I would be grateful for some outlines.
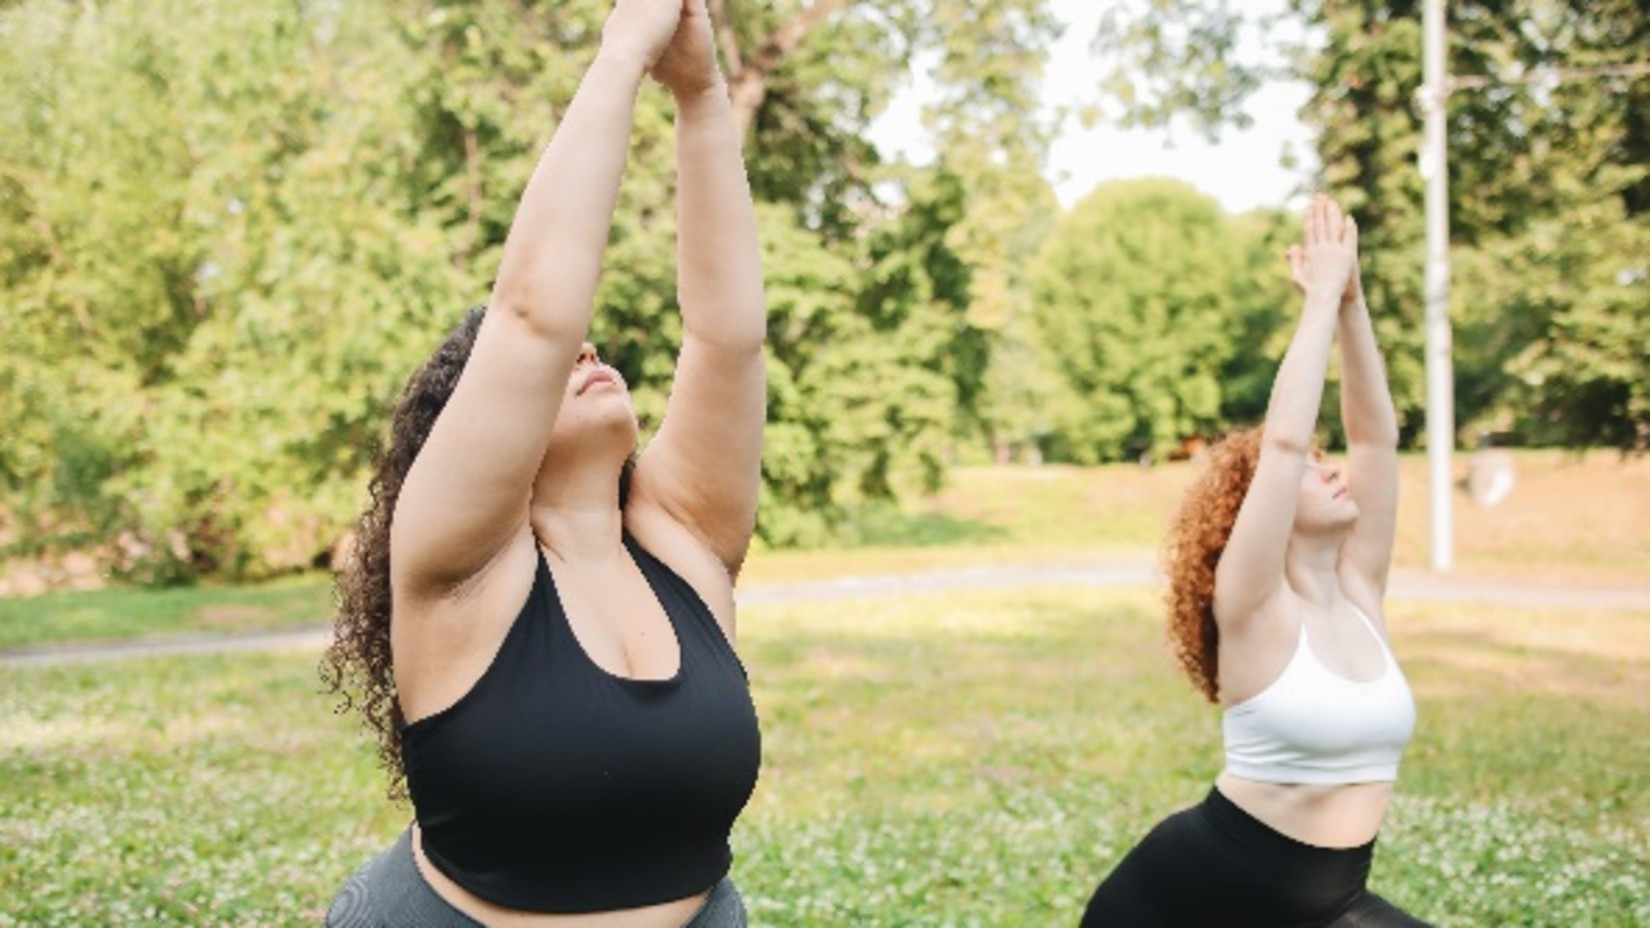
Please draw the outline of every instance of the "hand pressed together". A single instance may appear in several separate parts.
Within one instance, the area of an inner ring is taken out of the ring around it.
[[[602,50],[606,53],[620,56],[639,65],[645,70],[651,70],[673,40],[683,16],[684,0],[618,0],[603,27]]]
[[[1357,262],[1358,254],[1358,229],[1354,219],[1343,214],[1334,201],[1321,194],[1315,197],[1306,214],[1303,232],[1303,244],[1290,247],[1286,255],[1296,287],[1308,295],[1334,296],[1343,303],[1355,300],[1362,290]]]
[[[651,67],[652,76],[678,99],[717,89],[721,81],[716,58],[711,20],[705,0],[681,0],[681,15],[672,39]]]

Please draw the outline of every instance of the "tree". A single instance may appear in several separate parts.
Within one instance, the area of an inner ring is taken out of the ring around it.
[[[821,539],[845,502],[934,487],[942,471],[946,431],[954,427],[957,407],[974,408],[989,359],[991,329],[976,322],[978,272],[999,273],[997,261],[1023,260],[1030,247],[998,248],[1003,215],[1036,218],[1040,213],[1003,204],[997,162],[1035,166],[1048,139],[1029,118],[1042,56],[1055,30],[1042,0],[1012,0],[986,8],[961,0],[773,0],[711,6],[731,95],[746,136],[748,174],[759,201],[770,299],[770,426],[759,534],[770,543],[789,544]],[[501,185],[470,165],[472,149],[492,171],[510,171],[539,144],[518,129],[534,123],[514,85],[569,66],[545,58],[561,46],[590,40],[605,4],[455,3],[430,2],[441,38],[413,35],[411,44],[439,48],[426,105],[437,178],[482,175],[489,200]],[[667,112],[645,99],[609,256],[609,267],[625,269],[605,278],[593,337],[633,384],[644,426],[662,414],[672,352],[679,339],[670,256],[675,220],[658,205],[671,199],[673,147]],[[937,82],[947,90],[934,115],[946,163],[929,172],[882,164],[864,136],[913,59],[925,50],[938,55]],[[455,193],[445,225],[474,224]],[[498,241],[503,228],[482,223],[481,242]],[[541,90],[555,100],[570,96],[570,84]],[[467,139],[462,161],[449,141],[454,135]],[[446,76],[456,71],[479,84],[473,89]]]
[[[1592,385],[1615,384],[1638,360],[1630,352],[1643,343],[1649,289],[1632,265],[1572,241],[1583,234],[1618,244],[1642,241],[1650,188],[1650,77],[1611,73],[1610,66],[1650,59],[1650,10],[1633,0],[1592,1],[1478,0],[1451,4],[1449,71],[1469,78],[1450,99],[1452,247],[1462,274],[1452,311],[1457,321],[1457,419],[1467,431],[1508,430],[1538,441],[1605,442],[1642,450],[1643,412],[1621,387],[1528,389],[1537,368],[1582,363]],[[1323,183],[1358,213],[1366,254],[1366,279],[1407,440],[1418,438],[1423,422],[1421,335],[1422,187],[1415,165],[1422,120],[1412,101],[1420,83],[1421,3],[1380,0],[1291,0],[1292,31],[1315,30],[1321,40],[1285,55],[1283,65],[1244,53],[1277,32],[1278,21],[1244,14],[1228,4],[1206,0],[1155,0],[1110,23],[1099,39],[1113,64],[1112,98],[1133,119],[1154,125],[1184,119],[1208,132],[1239,121],[1245,96],[1265,77],[1284,74],[1308,80],[1317,90],[1302,114],[1318,131]],[[1597,324],[1599,295],[1612,306],[1607,337]],[[1127,80],[1129,68],[1153,63],[1146,80]],[[1555,266],[1574,272],[1567,283],[1546,277]]]
[[[1526,440],[1578,446],[1599,445],[1644,451],[1650,448],[1650,258],[1650,224],[1625,219],[1622,199],[1612,199],[1536,224],[1516,238],[1492,244],[1462,275],[1463,284],[1478,289],[1477,304],[1495,310],[1469,318],[1475,343],[1492,356],[1509,358],[1498,367],[1478,366],[1499,375],[1486,390],[1490,397],[1480,421],[1486,430],[1516,433]]]
[[[1259,424],[1265,417],[1277,369],[1295,331],[1301,302],[1290,281],[1284,256],[1287,249],[1299,241],[1301,224],[1298,218],[1274,210],[1256,210],[1230,219],[1241,253],[1241,269],[1233,281],[1232,350],[1221,370],[1221,421],[1235,425]],[[1338,410],[1338,397],[1326,390],[1325,409]],[[1339,414],[1319,418],[1324,425],[1338,424]]]
[[[520,189],[598,42],[608,0],[380,0],[327,4],[241,0],[115,0],[83,5],[27,0],[0,10],[0,79],[22,91],[0,96],[0,331],[14,348],[0,362],[0,524],[16,550],[98,546],[111,567],[148,579],[259,575],[322,562],[357,510],[372,450],[404,379],[467,306],[483,299]],[[975,268],[995,259],[994,233],[954,238],[981,208],[969,188],[983,168],[947,182],[880,161],[863,136],[918,52],[938,52],[949,123],[959,136],[994,126],[968,164],[1035,163],[1041,141],[1013,129],[1050,31],[1041,0],[1011,0],[984,12],[961,0],[764,0],[721,7],[720,37],[747,132],[748,171],[759,199],[774,307],[769,380],[775,386],[761,535],[772,544],[820,539],[845,501],[935,485],[963,396],[976,396],[989,348],[985,330],[969,321]],[[674,302],[674,137],[666,95],[644,90],[592,336],[632,383],[645,426],[661,415],[680,329]]]
[[[1231,285],[1242,269],[1242,249],[1217,203],[1178,181],[1150,180],[1103,185],[1064,216],[1031,270],[1036,318],[1045,349],[1068,391],[1060,417],[1060,449],[1077,461],[1090,462],[1169,453],[1183,439],[1209,430],[1220,420],[1221,372],[1233,349],[1236,303]]]

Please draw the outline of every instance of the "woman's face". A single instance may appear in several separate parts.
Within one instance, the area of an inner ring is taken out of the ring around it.
[[[1297,531],[1317,533],[1322,531],[1344,529],[1356,521],[1359,511],[1340,468],[1319,452],[1314,452],[1308,462],[1302,478],[1295,523]]]
[[[603,363],[589,342],[583,344],[571,372],[551,436],[549,447],[550,456],[558,457],[597,447],[618,446],[620,459],[633,451],[637,441],[639,426],[627,385],[617,370]]]

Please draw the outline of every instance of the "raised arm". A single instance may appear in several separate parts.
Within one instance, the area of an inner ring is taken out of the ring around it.
[[[480,573],[527,525],[532,484],[540,467],[571,370],[589,325],[601,263],[626,158],[636,93],[646,72],[674,33],[682,0],[620,0],[608,20],[600,50],[527,184],[506,240],[489,306],[461,377],[406,478],[392,522],[392,578],[398,590],[418,596],[447,595]]]
[[[633,490],[636,505],[655,505],[700,539],[734,578],[743,562],[754,528],[766,407],[765,364],[766,309],[755,215],[741,154],[741,142],[725,83],[716,66],[713,36],[705,0],[685,0],[678,32],[652,73],[672,92],[677,104],[678,178],[678,296],[683,316],[683,342],[664,422],[638,463]]]
[[[1360,513],[1343,549],[1340,571],[1343,585],[1360,590],[1370,601],[1364,609],[1378,609],[1386,587],[1395,533],[1398,492],[1397,459],[1398,430],[1397,418],[1357,266],[1339,313],[1339,338],[1342,361],[1342,419],[1348,442],[1348,489]]]
[[[1297,260],[1304,275],[1305,305],[1296,332],[1280,366],[1271,395],[1256,469],[1216,572],[1214,612],[1222,628],[1245,621],[1264,610],[1283,589],[1285,555],[1295,519],[1304,473],[1311,450],[1340,305],[1356,252],[1356,226],[1333,202],[1320,195],[1309,207],[1305,223],[1304,247]]]

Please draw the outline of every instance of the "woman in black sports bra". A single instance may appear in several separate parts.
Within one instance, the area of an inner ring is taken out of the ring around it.
[[[744,907],[729,880],[729,830],[755,786],[760,751],[757,721],[742,667],[734,653],[734,583],[754,529],[765,406],[765,310],[754,214],[726,84],[717,69],[705,0],[617,0],[599,50],[521,197],[488,305],[471,312],[410,381],[401,399],[358,533],[358,553],[340,576],[336,639],[322,665],[331,686],[356,690],[396,790],[411,796],[416,820],[393,846],[355,873],[328,913],[327,926],[477,925],[661,928],[743,926]],[[624,380],[584,341],[626,155],[636,94],[650,73],[676,98],[678,146],[678,286],[684,333],[665,419],[644,453],[637,457],[638,424]]]

